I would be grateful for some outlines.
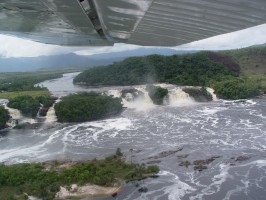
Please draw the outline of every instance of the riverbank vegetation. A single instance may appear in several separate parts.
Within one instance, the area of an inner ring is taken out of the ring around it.
[[[38,72],[24,72],[18,73],[20,72],[12,73],[0,73],[0,91],[3,92],[25,91],[36,91],[43,90],[46,88],[39,87],[35,87],[35,84],[39,83],[46,80],[58,78],[62,76],[63,72],[59,71],[58,72],[54,71],[40,71]]]
[[[59,122],[82,122],[100,119],[103,118],[120,113],[122,110],[121,98],[115,98],[105,95],[100,94],[93,92],[89,93],[82,93],[66,96],[68,97],[63,98],[61,102],[57,103],[55,106],[55,112]]]
[[[115,154],[103,160],[99,160],[95,159],[91,161],[73,162],[68,161],[66,162],[62,162],[58,161],[42,163],[20,164],[7,166],[2,164],[0,166],[0,200],[26,199],[25,194],[46,200],[50,200],[55,199],[56,193],[59,192],[61,186],[68,188],[73,184],[84,185],[89,183],[104,186],[114,186],[124,181],[126,181],[145,178],[145,174],[158,173],[159,169],[157,166],[152,166],[146,167],[143,165],[131,163],[126,163],[122,155],[117,155]]]
[[[10,117],[8,112],[4,107],[0,105],[0,130],[6,127],[6,124]]]
[[[168,95],[168,89],[163,89],[165,88],[158,87],[151,85],[147,85],[146,89],[148,92],[149,96],[153,102],[154,104],[158,105],[162,105],[165,97]]]
[[[213,100],[212,96],[207,90],[205,87],[200,87],[202,88],[184,88],[183,91],[187,93],[198,102],[206,102],[211,101]]]
[[[246,98],[250,98],[259,94],[258,90],[266,92],[266,61],[265,57],[266,47],[261,47],[256,50],[249,48],[253,50],[237,50],[225,52],[210,52],[206,51],[192,54],[167,56],[155,55],[128,58],[120,62],[116,62],[112,65],[95,67],[87,70],[77,76],[74,80],[74,84],[82,84],[92,86],[121,85],[132,85],[158,83],[170,83],[180,85],[211,87],[215,87],[216,92],[219,97],[227,99]],[[221,88],[228,84],[228,82],[236,84],[235,88],[230,86],[230,90],[224,90]],[[252,86],[246,87],[243,86],[242,79],[244,79],[246,85],[252,84]],[[253,56],[249,56],[247,52],[251,52],[253,52]],[[243,88],[250,90],[246,92],[242,92]],[[232,94],[236,92],[236,96]]]

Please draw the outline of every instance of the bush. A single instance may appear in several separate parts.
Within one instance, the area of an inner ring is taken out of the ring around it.
[[[147,172],[150,173],[158,173],[160,171],[159,167],[155,165],[152,165],[147,167]]]
[[[201,102],[205,102],[212,101],[213,99],[211,94],[207,91],[205,87],[201,87],[200,89],[196,88],[184,88],[183,91],[187,93],[192,97],[196,100],[194,101]]]
[[[83,93],[72,95],[66,97],[60,102],[55,105],[55,112],[59,122],[82,122],[100,119],[112,115],[117,114],[122,111],[122,106],[120,98],[115,98],[105,95],[98,94],[94,92],[88,93]]]
[[[4,107],[0,105],[0,129],[2,129],[6,127],[6,124],[10,117],[8,112]]]
[[[215,91],[219,98],[235,100],[238,99],[242,99],[255,97],[259,95],[260,93],[259,86],[255,83],[247,80],[239,79],[238,79],[234,78],[236,79],[231,79],[219,82],[214,85],[214,87]]]
[[[163,103],[164,98],[168,95],[168,90],[160,87],[156,87],[152,85],[148,85],[146,88],[146,90],[147,90],[150,97],[154,104],[158,105],[162,105]]]

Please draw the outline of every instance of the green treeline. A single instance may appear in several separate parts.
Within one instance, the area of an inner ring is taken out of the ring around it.
[[[18,91],[45,90],[45,88],[39,87],[34,87],[34,85],[43,81],[51,79],[59,78],[62,76],[63,72],[54,72],[44,71],[42,72],[36,72],[6,73],[1,73],[0,76],[0,92],[2,91],[9,92],[14,91]]]
[[[55,105],[55,112],[59,122],[81,122],[95,120],[103,118],[112,115],[117,114],[122,111],[122,106],[120,98],[115,98],[105,95],[98,94],[94,92],[88,93],[82,93],[78,94],[70,95],[62,99],[63,100]]]
[[[6,124],[10,117],[8,112],[4,107],[0,105],[0,129],[2,129],[6,127]]]
[[[52,106],[53,102],[49,96],[38,96],[34,98],[30,96],[26,95],[22,95],[24,96],[18,96],[12,99],[10,99],[8,104],[7,105],[8,107],[20,110],[23,115],[27,117],[35,118],[36,117],[39,110],[40,110],[41,104],[42,104],[44,108],[50,108],[48,107]],[[42,113],[42,115],[46,115],[46,113]]]
[[[158,105],[162,105],[163,103],[164,98],[168,95],[168,90],[160,87],[158,87],[151,85],[147,85],[146,89],[148,92],[149,96],[153,102],[154,104]]]
[[[66,168],[62,168],[59,162],[55,161],[51,164],[43,163],[19,164],[8,166],[0,165],[0,199],[5,200],[23,198],[24,193],[46,200],[54,200],[56,193],[60,190],[60,186],[69,186],[72,184],[84,185],[88,183],[104,186],[113,186],[117,179],[121,180],[142,179],[146,173],[157,173],[160,169],[156,166],[151,166],[147,167],[137,164],[129,164],[124,162],[121,155],[115,155],[106,158],[105,160],[95,160],[88,162],[81,162]]]
[[[237,59],[229,54],[212,52],[200,52],[195,54],[166,56],[156,55],[128,58],[123,61],[114,63],[113,65],[96,67],[85,71],[79,75],[74,80],[74,84],[83,84],[92,86],[113,85],[128,85],[156,83],[170,83],[179,85],[212,87],[216,89],[216,94],[221,98],[229,99],[246,98],[258,96],[258,89],[265,90],[265,87],[260,84],[253,84],[255,83],[254,79],[246,80],[244,85],[239,77],[242,73],[242,69]],[[233,86],[228,90],[223,90],[224,85],[228,85],[228,81],[237,85]],[[243,89],[249,89],[245,92],[240,91]]]
[[[130,85],[151,83],[158,82],[167,82],[182,85],[206,85],[211,80],[221,80],[223,77],[228,76],[232,77],[232,73],[229,68],[220,63],[212,61],[209,57],[207,52],[200,52],[200,53],[184,55],[163,56],[159,55],[154,55],[142,57],[136,57],[128,58],[123,61],[114,63],[114,64],[107,66],[96,67],[83,72],[74,79],[74,83],[79,84],[79,83],[93,86],[100,85]]]

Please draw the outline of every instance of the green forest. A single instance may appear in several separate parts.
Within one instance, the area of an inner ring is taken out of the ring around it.
[[[226,99],[250,98],[258,95],[262,91],[266,91],[266,79],[264,82],[265,74],[266,74],[265,65],[260,65],[256,64],[257,68],[258,68],[251,77],[249,71],[244,69],[243,64],[241,61],[242,57],[238,57],[237,51],[219,52],[211,52],[205,51],[192,54],[167,56],[155,55],[140,57],[134,57],[128,58],[120,62],[116,62],[107,66],[101,66],[86,70],[74,79],[74,84],[82,84],[92,86],[129,85],[160,83],[170,83],[179,85],[194,86],[206,86],[215,88],[218,97]],[[260,50],[260,47],[259,50],[252,50],[253,54],[257,54],[261,57],[266,56],[265,51]],[[224,85],[229,86],[228,90],[221,90]],[[238,84],[233,86],[227,82]],[[249,91],[242,92],[243,89],[248,89]],[[260,76],[263,71],[264,75]],[[238,53],[243,55],[243,52]]]
[[[0,130],[6,127],[6,124],[10,117],[8,112],[4,107],[0,105]]]
[[[4,165],[0,165],[0,200],[27,199],[24,194],[24,193],[46,200],[54,200],[56,194],[59,190],[61,186],[69,186],[72,184],[84,185],[88,183],[95,184],[102,186],[113,186],[115,183],[122,184],[119,182],[117,183],[117,179],[124,181],[135,179],[141,179],[145,177],[145,174],[154,173],[158,173],[159,169],[158,167],[153,165],[146,167],[142,165],[130,163],[125,163],[123,159],[123,154],[117,154],[110,156],[103,160],[96,160],[80,162],[73,164],[66,168],[60,167],[65,164],[55,160],[52,164],[46,163],[19,164],[8,166]]]
[[[70,95],[62,99],[63,100],[55,105],[55,112],[59,122],[81,122],[95,120],[99,119],[120,113],[122,110],[121,98],[114,98],[106,95],[102,95],[94,92],[89,93],[82,93]]]

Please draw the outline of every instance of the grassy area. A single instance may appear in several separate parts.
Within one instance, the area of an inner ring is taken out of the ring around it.
[[[0,99],[11,99],[15,98],[19,96],[23,96],[27,95],[32,97],[34,98],[40,96],[49,96],[49,91],[47,90],[38,90],[36,91],[22,91],[8,92],[4,91],[0,92]]]
[[[265,91],[266,93],[266,47],[262,46],[263,47],[253,47],[241,49],[237,50],[225,51],[222,53],[229,55],[234,58],[234,59],[239,65],[241,69],[240,72],[240,77],[241,77],[252,82],[255,82],[261,86]]]
[[[152,166],[146,167],[142,165],[126,163],[124,160],[122,155],[116,153],[116,154],[103,160],[96,160],[72,163],[73,162],[58,162],[58,161],[42,163],[20,164],[12,165],[10,166],[0,165],[0,200],[21,199],[16,195],[22,195],[25,193],[46,200],[54,199],[55,195],[59,190],[61,185],[67,187],[73,184],[84,185],[88,183],[104,186],[118,186],[123,181],[137,179],[141,179],[145,177],[145,174],[156,173],[160,170],[157,166]]]

